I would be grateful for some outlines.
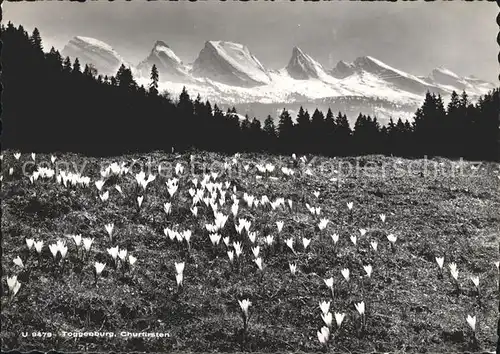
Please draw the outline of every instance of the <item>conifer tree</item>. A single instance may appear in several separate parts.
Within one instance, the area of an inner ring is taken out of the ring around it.
[[[282,112],[279,118],[278,133],[280,145],[281,152],[290,152],[292,149],[293,140],[294,136],[294,125],[291,117],[289,113],[285,108]]]
[[[150,78],[151,81],[149,87],[149,93],[154,96],[158,95],[158,90],[159,74],[158,70],[155,64],[154,63],[151,69]]]

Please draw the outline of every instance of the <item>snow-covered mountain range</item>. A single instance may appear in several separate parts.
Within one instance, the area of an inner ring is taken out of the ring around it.
[[[233,105],[241,112],[264,119],[267,114],[275,115],[284,107],[292,109],[301,105],[306,107],[348,111],[376,115],[383,121],[389,117],[410,119],[418,106],[422,103],[424,94],[429,91],[441,94],[446,99],[453,90],[460,92],[464,90],[473,98],[488,92],[495,85],[473,77],[462,77],[444,68],[436,68],[428,77],[419,77],[392,67],[375,58],[369,56],[359,57],[351,63],[341,61],[330,71],[298,47],[293,47],[289,63],[279,71],[265,68],[246,46],[237,43],[220,41],[207,41],[192,65],[184,64],[169,45],[158,40],[146,58],[135,66],[128,63],[109,45],[99,40],[87,37],[75,37],[64,47],[62,54],[73,58],[78,57],[82,63],[91,64],[103,75],[114,75],[122,63],[131,68],[137,81],[147,86],[152,65],[157,65],[160,76],[160,90],[166,90],[177,96],[185,85],[192,96],[199,94],[203,98],[217,103],[223,107]]]

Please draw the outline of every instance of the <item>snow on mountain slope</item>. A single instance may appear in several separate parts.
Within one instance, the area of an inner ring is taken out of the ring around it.
[[[337,63],[337,64],[335,68],[330,71],[330,75],[331,75],[336,78],[342,79],[347,77],[355,73],[355,67],[352,63],[348,63],[342,60]]]
[[[316,61],[311,57],[305,53],[298,47],[294,47],[292,51],[292,56],[286,68],[287,71],[290,76],[291,77],[298,80],[317,79],[325,78],[327,75],[324,70],[321,64]]]
[[[198,57],[193,64],[193,75],[206,78],[230,85],[245,87],[251,87],[270,83],[271,80],[266,70],[255,56],[252,55],[248,48],[243,45],[237,43],[220,41],[207,41],[204,48],[200,52]]]
[[[466,90],[469,94],[473,94],[479,95],[486,94],[490,90],[494,88],[494,85],[485,81],[473,78],[462,77],[443,67],[439,67],[434,69],[429,77],[429,81],[446,88],[451,91],[453,90],[457,91],[461,91]]]
[[[159,72],[160,78],[163,81],[184,81],[189,77],[188,69],[170,47],[162,41],[157,41],[147,58],[138,64],[137,68],[141,75],[148,77],[150,75],[152,66],[155,64]]]
[[[429,78],[434,82],[441,85],[452,86],[458,89],[463,90],[471,86],[465,80],[449,70],[442,67],[440,67],[433,70]]]
[[[81,64],[92,64],[97,70],[99,74],[106,75],[115,75],[119,67],[123,64],[129,66],[123,58],[108,44],[94,38],[78,36],[76,36],[68,42],[68,43],[63,49],[61,53],[64,57],[68,56],[73,60],[77,57]]]
[[[364,71],[365,72],[372,74],[392,85],[397,89],[416,94],[425,94],[426,91],[431,91],[437,93],[445,94],[447,92],[439,87],[431,84],[415,76],[394,68],[384,63],[379,60],[369,56],[358,57],[354,62],[353,65],[357,74],[362,76]]]

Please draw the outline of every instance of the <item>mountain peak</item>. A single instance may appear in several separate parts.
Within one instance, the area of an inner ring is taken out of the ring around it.
[[[161,40],[157,40],[154,45],[154,48],[161,47],[165,47],[170,49],[170,48],[165,42]]]
[[[64,56],[68,56],[73,59],[78,58],[82,64],[92,64],[97,69],[98,73],[105,75],[115,75],[121,64],[129,66],[121,56],[108,44],[100,40],[91,37],[79,36],[75,36],[66,44],[61,53]]]
[[[289,75],[293,78],[300,80],[306,80],[312,78],[317,79],[325,75],[324,71],[320,63],[319,63],[307,54],[302,51],[299,47],[295,46],[292,50],[292,55],[290,60],[286,68]]]
[[[167,79],[173,81],[186,80],[188,75],[188,71],[181,60],[167,44],[163,41],[157,39],[148,57],[140,63],[138,64],[138,68],[142,74],[145,76],[149,75],[152,66],[155,65],[159,71],[161,79]]]
[[[345,78],[351,75],[355,72],[355,68],[354,65],[343,60],[340,60],[335,67],[330,72],[330,74],[334,77],[341,79]]]
[[[227,84],[245,87],[257,86],[270,83],[270,78],[267,71],[260,62],[250,51],[246,46],[238,43],[223,41],[206,41],[204,47],[200,52],[198,57],[193,64],[193,74],[204,77]]]

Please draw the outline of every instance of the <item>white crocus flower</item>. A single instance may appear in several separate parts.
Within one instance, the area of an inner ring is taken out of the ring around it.
[[[334,281],[332,276],[331,278],[325,279],[324,280],[324,281],[326,285],[331,291],[333,294],[333,283]]]
[[[109,198],[109,192],[107,191],[102,194],[100,194],[100,198],[102,202],[103,200],[103,202],[108,200]]]
[[[182,263],[175,263],[175,267],[177,274],[183,274],[183,273],[185,266],[185,262],[180,262]]]
[[[258,267],[262,272],[263,268],[263,262],[261,257],[259,257],[254,260],[254,261]]]
[[[219,234],[210,234],[209,237],[211,242],[214,246],[219,244],[221,237],[221,235]]]
[[[378,242],[376,241],[372,241],[371,243],[371,247],[372,247],[374,251],[377,251]]]
[[[243,299],[245,300],[238,300],[240,307],[246,319],[248,319],[249,316],[248,315],[249,306],[251,306],[251,302],[247,299]]]
[[[388,234],[390,235],[387,235],[387,239],[393,244],[396,242],[397,238],[398,237],[392,234]]]
[[[137,199],[138,204],[139,208],[141,207],[144,197],[142,196],[138,196]]]
[[[319,304],[321,310],[323,314],[327,314],[329,311],[331,302],[330,301],[326,302],[327,301],[324,301]]]
[[[40,255],[43,247],[44,242],[41,239],[40,241],[34,242],[34,244],[36,252]]]
[[[89,252],[92,244],[94,240],[92,237],[92,239],[90,238],[83,238],[83,245],[86,252]]]
[[[118,255],[119,259],[123,262],[126,260],[127,252],[127,250],[125,249],[121,250],[119,250]]]
[[[294,242],[293,238],[290,238],[285,241],[287,246],[295,253],[293,246]]]
[[[49,249],[52,255],[55,260],[59,251],[59,248],[57,244],[50,244],[49,247]]]
[[[228,250],[227,253],[229,259],[231,263],[234,261],[234,251],[232,250]]]
[[[229,247],[230,240],[229,236],[227,236],[223,238],[223,242],[227,248],[228,247]]]
[[[33,248],[34,243],[34,239],[30,238],[26,238],[26,240],[25,238],[26,244],[28,248],[28,250],[31,250],[32,246]]]
[[[178,273],[176,274],[176,278],[177,286],[180,287],[181,287],[183,283],[183,273]]]
[[[268,235],[267,237],[266,235],[265,241],[268,246],[271,246],[274,242],[274,237],[272,235]]]
[[[347,204],[347,208],[350,210],[354,209],[353,208],[353,202],[348,202]]]
[[[450,265],[449,263],[450,272],[452,276],[455,280],[456,281],[458,280],[458,276],[459,272],[456,263],[451,263]]]
[[[302,240],[303,242],[304,250],[306,250],[309,245],[311,241],[311,239],[308,239],[304,237]]]
[[[99,192],[100,191],[101,191],[105,183],[105,181],[103,180],[99,180],[95,182],[95,185]]]
[[[137,258],[131,255],[129,255],[128,259],[128,263],[132,266],[136,263],[137,259]]]
[[[345,313],[335,313],[335,318],[337,326],[338,327],[340,327],[345,317]]]
[[[318,226],[318,227],[321,231],[325,229],[326,229],[327,226],[329,222],[329,220],[325,218],[322,218],[319,223]],[[320,209],[316,208],[316,214],[318,214],[319,216]]]
[[[259,252],[260,251],[260,247],[258,246],[252,248],[252,252],[255,258],[258,258]]]
[[[480,281],[478,276],[471,276],[470,278],[473,283],[477,289],[478,287],[479,289],[479,281]]]
[[[368,265],[364,266],[364,269],[368,277],[371,277],[372,271],[373,269],[371,265]]]
[[[14,153],[14,158],[17,160],[19,160],[21,156],[21,153]]]
[[[164,210],[167,215],[170,215],[171,211],[172,205],[171,203],[164,203]]]
[[[11,277],[7,277],[7,284],[10,291],[13,292],[13,290],[17,282],[18,282],[17,277],[16,275],[15,275]]]
[[[284,222],[282,221],[277,221],[276,223],[278,230],[279,234],[282,230],[284,225]]]
[[[108,254],[112,257],[114,261],[116,261],[119,251],[118,245],[114,247],[110,248],[107,249]]]
[[[100,275],[105,267],[105,263],[95,262],[94,267],[95,265],[95,270],[98,277]]]
[[[250,240],[252,244],[255,243],[257,234],[256,232],[252,232],[248,233],[249,240]]]
[[[355,306],[356,309],[361,316],[363,316],[365,312],[365,305],[364,301],[359,302],[361,303],[356,303]]]
[[[327,326],[327,327],[331,328],[332,324],[333,317],[331,313],[329,312],[325,314],[322,314],[321,316],[323,320]]]
[[[471,328],[474,333],[476,329],[476,316],[472,316],[468,315],[467,319],[466,319],[468,324]]]
[[[380,214],[379,216],[382,222],[385,223],[386,219],[386,215],[384,214]]]
[[[344,277],[347,282],[349,281],[350,277],[350,272],[348,268],[345,268],[341,270],[341,273],[343,277]]]
[[[444,264],[444,257],[435,257],[437,263],[439,268],[442,269]]]
[[[243,252],[241,243],[239,242],[233,242],[233,246],[235,251],[236,257],[239,258],[242,253]]]
[[[68,251],[68,247],[64,245],[60,245],[59,247],[59,251],[61,255],[62,260],[65,259],[66,256]]]
[[[13,175],[14,169],[15,168],[11,167],[9,169],[9,175]]]
[[[72,238],[75,243],[76,247],[80,247],[82,240],[82,239],[81,235],[71,235]]]
[[[350,236],[350,239],[352,243],[356,246],[357,242],[357,237],[355,235],[351,235],[353,236]]]
[[[112,223],[108,224],[105,225],[105,230],[106,230],[108,234],[110,239],[112,239],[112,235],[114,227],[114,224]]]
[[[362,237],[366,234],[367,230],[362,228],[363,229],[359,229],[360,235]]]
[[[294,275],[296,274],[297,267],[296,264],[289,263],[289,266],[291,274]]]
[[[328,327],[322,327],[321,331],[318,331],[317,334],[318,340],[319,340],[321,344],[326,345],[328,341],[330,333]]]
[[[13,261],[13,263],[22,268],[24,268],[24,265],[22,260],[18,255]]]
[[[339,235],[335,233],[331,235],[331,237],[334,243],[335,246],[339,240]]]

